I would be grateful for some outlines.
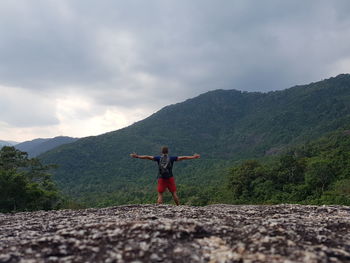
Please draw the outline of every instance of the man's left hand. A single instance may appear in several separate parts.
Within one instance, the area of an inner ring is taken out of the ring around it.
[[[133,158],[137,158],[139,156],[135,153],[133,153],[129,155]]]

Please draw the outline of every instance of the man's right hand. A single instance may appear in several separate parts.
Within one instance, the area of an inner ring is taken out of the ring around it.
[[[200,157],[200,155],[199,154],[195,154],[192,156],[196,159],[199,159]]]

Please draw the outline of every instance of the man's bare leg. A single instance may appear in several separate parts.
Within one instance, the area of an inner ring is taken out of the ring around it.
[[[158,195],[157,204],[162,204],[163,202],[163,193],[159,193],[158,191]]]
[[[176,193],[177,192],[172,192],[172,195],[174,200],[177,206],[178,204],[179,206],[179,199]]]

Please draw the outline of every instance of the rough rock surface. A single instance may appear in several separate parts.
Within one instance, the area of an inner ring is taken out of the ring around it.
[[[0,214],[0,262],[286,262],[350,262],[350,207],[340,206],[311,206],[291,205],[257,206],[214,205],[203,207],[156,205],[129,205],[99,209],[69,210],[8,214]]]

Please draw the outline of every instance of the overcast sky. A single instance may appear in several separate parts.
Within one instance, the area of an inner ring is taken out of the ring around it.
[[[122,128],[146,117],[167,105],[176,103],[213,89],[235,89],[249,91],[266,91],[284,89],[299,84],[305,84],[349,72],[350,66],[350,0],[263,0],[101,0],[0,0],[0,140],[23,141],[41,137],[46,138],[61,135],[76,137],[96,135]]]

